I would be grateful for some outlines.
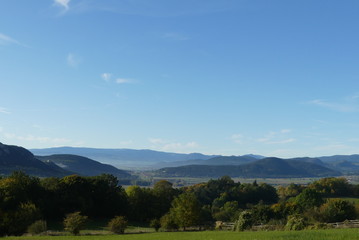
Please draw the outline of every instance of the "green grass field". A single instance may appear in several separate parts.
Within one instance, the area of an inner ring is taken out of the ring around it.
[[[359,229],[331,229],[329,230],[322,230],[290,231],[252,232],[238,232],[216,231],[194,232],[171,232],[149,233],[135,234],[113,235],[93,235],[71,236],[37,236],[9,237],[3,238],[7,240],[51,240],[63,240],[67,239],[88,240],[113,240],[117,239],[124,240],[195,240],[302,240],[352,240],[359,239]]]

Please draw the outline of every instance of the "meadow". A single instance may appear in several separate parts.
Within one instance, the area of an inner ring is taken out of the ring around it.
[[[62,236],[33,236],[11,237],[6,237],[3,239],[10,240],[63,240],[67,239],[88,240],[113,240],[117,239],[126,240],[184,240],[182,239],[191,240],[204,240],[202,239],[211,240],[303,240],[301,239],[310,240],[352,240],[359,239],[359,229],[329,229],[327,230],[316,230],[294,231],[277,231],[267,232],[263,231],[257,232],[241,232],[219,231],[189,232],[169,232],[147,233],[130,233],[122,235],[100,235]]]

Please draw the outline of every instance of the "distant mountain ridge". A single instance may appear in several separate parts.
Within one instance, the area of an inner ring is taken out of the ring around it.
[[[22,147],[10,145],[7,145],[0,143],[0,174],[6,175],[10,174],[14,171],[23,171],[30,175],[34,175],[43,177],[47,177],[54,176],[59,177],[69,175],[74,173],[65,170],[53,164],[47,164],[35,158],[35,156],[29,151]]]
[[[229,165],[225,166],[217,165],[192,165],[176,167],[163,168],[154,172],[155,176],[164,177],[211,177],[215,178],[226,175],[233,177],[261,177],[273,178],[277,177],[281,178],[302,177],[318,177],[339,176],[341,173],[332,169],[313,163],[297,160],[289,160],[271,157],[273,158],[266,158],[245,164],[239,165]]]
[[[171,167],[176,167],[190,165],[208,165],[212,166],[227,165],[240,165],[256,161],[259,159],[252,156],[254,155],[244,155],[242,156],[219,156],[215,157],[205,160],[197,160],[199,159],[193,160],[182,161],[168,162],[162,162],[154,165],[152,166],[156,168]]]
[[[101,163],[85,157],[75,155],[65,154],[57,154],[59,155],[41,156],[37,156],[38,159],[44,162],[51,162],[64,169],[85,176],[95,176],[103,174],[111,174],[119,178],[131,178],[131,175],[127,172],[123,170],[118,169],[110,165]]]
[[[41,156],[47,155],[62,154],[68,154],[77,155],[89,158],[100,162],[110,164],[122,168],[151,167],[154,163],[164,162],[183,161],[197,159],[202,160],[206,160],[217,156],[219,155],[206,155],[199,153],[192,153],[188,154],[176,153],[163,152],[151,150],[119,149],[112,149],[90,148],[66,147],[56,147],[58,148],[34,149],[29,149],[33,154]]]
[[[8,175],[15,171],[22,171],[30,175],[42,177],[61,177],[74,174],[85,176],[94,176],[102,174],[111,174],[123,180],[128,180],[134,178],[128,172],[116,168],[110,165],[104,164],[85,157],[73,155],[62,155],[40,156],[35,156],[25,148],[17,146],[7,145],[0,143],[0,175]]]

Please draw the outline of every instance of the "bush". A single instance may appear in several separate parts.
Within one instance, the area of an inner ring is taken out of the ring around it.
[[[21,203],[19,207],[14,211],[0,212],[0,235],[14,235],[19,236],[25,233],[29,225],[39,218],[40,214],[39,211],[33,203]]]
[[[178,230],[179,227],[176,222],[174,218],[171,214],[168,213],[163,216],[162,216],[160,220],[160,224],[163,229],[167,231],[171,231]]]
[[[29,226],[27,232],[31,234],[32,235],[37,235],[47,231],[47,225],[46,221],[42,220],[39,220],[35,222]]]
[[[70,233],[74,235],[78,235],[79,234],[81,229],[83,229],[88,217],[87,216],[83,216],[79,213],[81,212],[73,212],[75,213],[68,214],[64,220],[64,224],[65,230],[70,232]]]
[[[123,234],[128,224],[128,223],[124,216],[117,216],[110,220],[110,222],[108,224],[110,231],[116,234]]]
[[[160,228],[161,226],[160,220],[156,219],[152,219],[150,223],[150,227],[154,228],[157,233]]]
[[[308,229],[312,230],[325,229],[329,229],[333,227],[329,224],[317,222],[312,225],[308,226],[307,230]]]
[[[285,227],[286,230],[301,230],[305,229],[308,224],[306,220],[302,217],[298,215],[292,215],[288,217],[288,219],[287,223]]]
[[[356,210],[354,204],[345,200],[339,199],[328,199],[326,203],[321,206],[319,210],[319,219],[317,220],[320,220],[324,222],[340,222],[349,219],[355,219],[356,217]]]
[[[249,211],[242,211],[240,215],[238,220],[235,223],[234,227],[234,231],[243,231],[251,228],[253,224],[253,216],[251,212]]]

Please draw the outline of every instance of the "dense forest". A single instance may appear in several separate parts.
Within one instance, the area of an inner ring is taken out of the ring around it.
[[[28,226],[37,220],[50,221],[62,221],[67,214],[77,212],[91,219],[110,219],[116,216],[121,216],[130,221],[148,223],[158,229],[169,230],[185,229],[189,227],[196,227],[202,229],[213,228],[216,221],[235,222],[235,227],[239,230],[250,229],[254,226],[262,225],[284,227],[288,227],[292,223],[297,224],[292,229],[303,228],[309,226],[319,226],[324,223],[355,219],[358,213],[356,204],[343,197],[359,197],[359,185],[350,184],[345,178],[324,178],[305,186],[293,184],[276,188],[263,182],[259,184],[255,181],[251,184],[235,182],[228,176],[187,187],[174,188],[170,182],[163,180],[156,182],[152,188],[145,188],[137,186],[130,186],[125,189],[119,185],[117,178],[108,174],[92,177],[83,177],[76,175],[72,175],[61,178],[41,178],[29,176],[22,172],[14,172],[11,176],[0,178],[0,235],[20,235],[26,232]]]

